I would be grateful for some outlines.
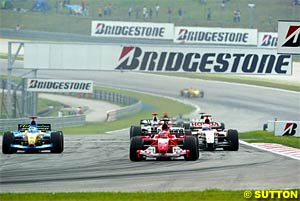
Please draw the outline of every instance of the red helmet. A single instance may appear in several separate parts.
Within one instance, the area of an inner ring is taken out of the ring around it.
[[[163,138],[167,138],[169,133],[167,132],[169,131],[164,130],[160,132],[160,137]]]

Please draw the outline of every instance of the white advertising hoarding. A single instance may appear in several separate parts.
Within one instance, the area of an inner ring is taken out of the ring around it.
[[[271,74],[290,75],[292,72],[292,66],[291,55],[278,55],[276,51],[271,49],[251,48],[234,48],[200,47],[202,48],[184,46],[180,47],[168,46],[159,46],[151,45],[143,46],[139,45],[135,46],[103,45],[71,44],[63,44],[60,46],[57,44],[40,44],[37,46],[33,44],[25,44],[24,68],[49,69],[55,69],[96,70],[108,70],[106,71],[119,70],[146,71],[153,72],[179,72],[202,73],[219,73],[242,74]]]
[[[277,49],[279,54],[300,54],[300,21],[278,21],[278,42]]]
[[[278,33],[276,32],[259,32],[258,35],[258,47],[265,48],[277,48],[278,37]]]
[[[88,93],[92,93],[93,91],[93,81],[87,80],[67,80],[47,79],[38,79],[32,78],[27,80],[27,91],[40,92],[58,92],[62,93],[67,92]]]
[[[300,137],[300,121],[275,121],[275,136],[291,136]]]
[[[252,45],[257,46],[257,29],[246,29],[224,28],[219,28],[197,27],[175,27],[174,36],[174,42],[177,43],[190,44],[190,43],[222,45]]]
[[[91,34],[92,36],[103,37],[111,37],[132,38],[155,39],[168,39],[172,40],[173,38],[174,25],[170,23],[152,23],[134,22],[112,21],[92,21],[91,30]]]

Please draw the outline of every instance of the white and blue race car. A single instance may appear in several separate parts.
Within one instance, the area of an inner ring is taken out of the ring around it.
[[[38,118],[32,115],[30,124],[18,124],[18,131],[9,131],[4,133],[3,137],[2,148],[2,152],[5,154],[11,154],[15,153],[20,150],[27,152],[39,152],[43,150],[49,150],[53,153],[62,153],[64,149],[64,140],[62,131],[51,131],[51,124],[37,124],[36,119]]]

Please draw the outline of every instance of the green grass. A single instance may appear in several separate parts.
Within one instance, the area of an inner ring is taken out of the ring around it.
[[[38,100],[38,106],[37,111],[39,112],[37,113],[42,112],[49,109],[49,107],[53,107],[53,108],[50,114],[46,116],[57,116],[58,111],[63,107],[63,104],[59,102],[46,99],[40,98]]]
[[[186,114],[192,112],[194,108],[191,106],[183,104],[173,100],[156,96],[139,93],[130,91],[126,91],[118,89],[108,88],[103,88],[97,87],[98,89],[105,90],[118,93],[129,96],[138,98],[145,105],[147,109],[137,113],[130,116],[124,117],[112,122],[94,122],[86,123],[86,125],[77,127],[63,128],[62,131],[67,134],[98,134],[109,131],[130,127],[128,126],[133,125],[138,125],[140,119],[147,118],[151,118],[151,113],[155,111],[161,114],[168,111],[170,116],[176,116],[179,114]]]
[[[245,84],[262,86],[289,90],[296,91],[300,91],[300,83],[291,82],[287,81],[270,80],[257,77],[249,77],[241,76],[237,75],[237,76],[233,75],[215,74],[197,74],[179,73],[169,74],[171,73],[165,74],[165,73],[161,75],[177,76],[180,77],[184,77],[196,79],[211,80],[228,82],[235,83],[240,83]]]
[[[79,200],[92,201],[153,201],[216,201],[225,201],[258,200],[254,198],[248,199],[244,199],[244,190],[231,191],[219,190],[214,190],[195,191],[179,192],[139,192],[131,193],[109,192],[71,193],[16,193],[14,194],[10,193],[0,194],[1,201],[31,201],[35,200],[44,201],[75,201]],[[293,189],[294,194],[300,195],[299,189]],[[254,195],[255,190],[251,190],[252,195]],[[271,200],[283,200],[281,199],[275,198]]]
[[[247,142],[252,143],[276,143],[292,147],[299,148],[300,148],[300,139],[299,137],[289,136],[274,136],[274,134],[273,132],[263,131],[253,131],[249,132],[239,133],[239,138]]]
[[[7,59],[8,58],[8,54],[6,53],[0,53],[0,59]],[[17,56],[16,60],[23,60],[24,58],[24,56],[22,55],[18,55],[20,56]]]
[[[18,23],[26,30],[34,30],[56,32],[72,33],[90,35],[90,26],[91,20],[110,20],[133,21],[144,21],[140,11],[140,15],[136,20],[135,13],[135,9],[137,5],[142,9],[145,5],[148,9],[151,7],[153,11],[153,15],[152,19],[146,19],[145,22],[168,22],[167,10],[170,7],[172,11],[171,21],[177,25],[194,26],[245,28],[249,28],[250,24],[250,15],[254,16],[253,26],[261,31],[277,31],[277,20],[295,20],[300,18],[300,6],[292,6],[291,1],[275,0],[250,0],[257,5],[251,14],[248,4],[249,0],[231,0],[227,2],[224,10],[221,9],[221,0],[207,0],[207,4],[200,4],[198,0],[108,0],[95,1],[93,0],[85,0],[86,4],[89,9],[89,16],[73,16],[68,14],[69,12],[67,8],[61,8],[57,14],[54,8],[56,0],[47,0],[52,9],[48,13],[34,12],[17,13],[11,10],[1,10],[0,15],[0,27],[14,29]],[[14,8],[21,8],[30,9],[33,1],[31,0],[24,0],[20,1],[13,1]],[[112,14],[109,16],[98,17],[98,13],[99,7],[103,10],[105,6],[111,6]],[[241,11],[241,23],[233,23],[233,14],[234,10],[239,8]],[[212,12],[212,19],[209,23],[206,18],[208,7]],[[157,18],[154,11],[156,3],[160,4],[160,10]],[[128,15],[128,7],[133,6],[133,15],[130,19]],[[182,19],[179,18],[178,13],[179,8],[183,9],[183,15]],[[81,0],[71,0],[72,4],[81,4]]]

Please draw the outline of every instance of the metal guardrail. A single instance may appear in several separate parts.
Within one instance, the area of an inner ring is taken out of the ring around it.
[[[69,115],[71,116],[55,117],[39,117],[38,119],[38,123],[47,123],[51,124],[52,130],[54,130],[65,127],[70,127],[84,125],[86,121],[86,115]],[[18,124],[26,124],[30,122],[29,118],[18,118],[16,119],[0,119],[0,130],[1,132],[17,130]]]
[[[68,95],[76,96],[78,97],[79,96],[85,98],[90,98],[98,100],[107,101],[114,103],[125,105],[127,106],[116,109],[107,111],[107,116],[106,121],[113,121],[119,118],[130,115],[131,114],[139,112],[142,108],[142,102],[136,98],[128,96],[123,95],[118,93],[105,91],[99,90],[94,90],[93,94],[85,94],[71,93],[73,94],[68,93]]]
[[[106,121],[112,121],[117,119],[128,115],[131,114],[139,112],[142,108],[142,102],[140,101],[134,104],[129,106],[116,109],[107,111],[107,116]]]

